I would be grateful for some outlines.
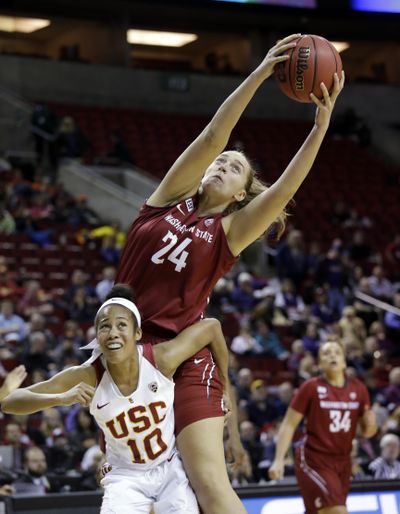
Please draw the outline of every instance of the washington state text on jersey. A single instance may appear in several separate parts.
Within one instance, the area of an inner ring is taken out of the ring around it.
[[[193,226],[188,228],[186,224],[182,224],[178,218],[174,218],[170,213],[164,219],[175,228],[177,232],[185,233],[188,232],[193,233],[193,235],[199,238],[203,239],[208,243],[212,243],[213,239],[213,234],[211,234],[207,231],[203,231]]]

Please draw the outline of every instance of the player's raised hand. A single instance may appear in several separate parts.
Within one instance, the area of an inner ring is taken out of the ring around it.
[[[327,129],[329,125],[332,112],[337,98],[342,90],[344,86],[345,80],[345,74],[342,70],[342,76],[340,80],[337,73],[334,74],[334,85],[330,96],[327,88],[324,83],[321,83],[321,89],[323,93],[323,99],[321,100],[316,97],[312,92],[310,95],[310,97],[317,107],[315,119],[315,123],[318,127]]]
[[[25,379],[27,375],[26,369],[24,365],[20,365],[9,372],[4,381],[4,385],[9,393],[19,387]]]
[[[256,70],[263,73],[263,78],[265,79],[272,75],[274,68],[277,63],[282,62],[288,59],[290,55],[284,54],[285,51],[295,47],[296,45],[296,41],[302,34],[292,34],[277,42],[268,52],[266,56],[262,62]]]
[[[95,391],[95,388],[83,382],[81,382],[69,390],[62,394],[62,405],[69,406],[78,403],[86,407],[90,405],[92,399]]]
[[[274,461],[269,469],[268,473],[271,480],[280,480],[283,478],[284,474],[284,462],[282,461],[274,460]]]

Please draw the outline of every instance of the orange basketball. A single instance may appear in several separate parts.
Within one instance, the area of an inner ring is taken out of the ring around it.
[[[322,90],[320,86],[321,82],[324,82],[330,93],[334,85],[333,74],[337,72],[340,80],[342,71],[342,64],[340,56],[336,49],[329,41],[322,37],[315,35],[303,35],[298,39],[296,47],[286,52],[290,56],[288,60],[277,64],[275,68],[275,76],[279,86],[285,95],[299,102],[312,102],[309,96],[312,91],[318,98],[323,98]]]

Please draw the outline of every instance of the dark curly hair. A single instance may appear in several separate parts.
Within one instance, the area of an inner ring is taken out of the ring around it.
[[[135,302],[135,295],[133,289],[127,284],[119,283],[114,285],[106,296],[104,302],[112,298],[118,297],[126,299],[132,302]],[[134,324],[135,330],[137,327],[137,321],[133,313],[131,313]],[[97,315],[95,321],[95,326],[97,326]]]

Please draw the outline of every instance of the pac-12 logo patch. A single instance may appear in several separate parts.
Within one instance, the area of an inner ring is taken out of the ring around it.
[[[357,396],[357,393],[355,392],[351,392],[350,395],[349,394],[351,400],[355,400]]]
[[[158,389],[158,385],[157,382],[152,382],[148,384],[149,389],[154,393],[156,393]]]
[[[214,223],[214,219],[213,218],[209,218],[205,220],[204,223],[206,227],[208,227]]]

